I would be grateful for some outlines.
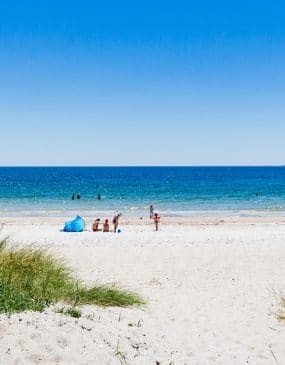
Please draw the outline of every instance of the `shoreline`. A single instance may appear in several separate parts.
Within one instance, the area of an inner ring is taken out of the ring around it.
[[[199,216],[193,217],[183,216],[179,217],[161,216],[161,225],[189,225],[234,224],[234,223],[241,224],[258,224],[258,223],[262,224],[266,223],[285,224],[285,214],[282,216],[257,216],[243,217],[221,216]],[[36,224],[62,224],[69,220],[74,218],[74,216],[67,216],[63,217],[53,216],[10,216],[0,217],[0,224],[15,224],[19,223]],[[140,225],[153,224],[153,220],[148,217],[126,216],[121,216],[119,224],[122,225]],[[95,215],[92,217],[88,216],[86,217],[82,216],[86,223],[86,225],[91,224],[99,216]],[[110,214],[109,219],[111,220],[112,216]],[[105,216],[101,217],[102,222]]]

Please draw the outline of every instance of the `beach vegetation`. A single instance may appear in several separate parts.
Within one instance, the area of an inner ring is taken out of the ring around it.
[[[285,321],[285,297],[281,297],[279,308],[277,314],[278,321],[279,320]]]
[[[127,324],[129,325],[127,326],[131,327],[135,326],[136,327],[141,327],[143,323],[143,322],[144,321],[140,320],[136,323],[132,323],[132,322]]]
[[[62,307],[55,312],[58,313],[70,316],[74,318],[80,318],[82,315],[81,311],[77,308],[72,306],[70,307]]]
[[[65,263],[54,258],[46,249],[31,246],[21,247],[9,244],[4,240],[0,242],[0,313],[9,313],[18,312],[26,310],[33,310],[40,311],[49,305],[61,302],[69,304],[73,307],[86,304],[104,306],[118,306],[123,307],[144,304],[143,298],[134,293],[111,286],[98,285],[91,287],[87,286],[75,277],[71,269]]]
[[[119,344],[119,340],[118,342],[114,352],[114,356],[119,360],[121,365],[127,365],[127,358],[124,352],[120,349]]]

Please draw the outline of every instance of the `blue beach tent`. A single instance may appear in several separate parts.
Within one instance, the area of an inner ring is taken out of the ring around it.
[[[63,231],[68,232],[81,232],[83,231],[85,227],[85,223],[83,219],[79,216],[75,216],[77,217],[73,220],[66,222],[65,223]]]

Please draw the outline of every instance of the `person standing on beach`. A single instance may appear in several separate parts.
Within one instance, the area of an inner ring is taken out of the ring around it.
[[[74,200],[75,198],[75,194],[73,192],[72,197],[71,199]]]
[[[119,222],[119,218],[121,215],[122,214],[118,214],[113,217],[114,233],[118,232],[117,231],[118,226]]]
[[[158,225],[160,222],[160,216],[158,216],[158,213],[155,213],[153,217],[155,225],[155,230],[158,231]]]
[[[153,217],[154,207],[151,203],[149,210],[150,208],[150,219],[154,218]]]
[[[77,198],[78,200],[81,199],[81,196],[79,192],[77,195]]]

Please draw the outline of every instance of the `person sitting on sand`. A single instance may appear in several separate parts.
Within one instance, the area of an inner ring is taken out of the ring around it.
[[[92,226],[92,227],[93,232],[97,232],[102,230],[100,229],[99,228],[100,219],[98,217],[94,222]]]
[[[105,221],[103,225],[103,232],[109,232],[109,226],[108,219],[105,219]]]
[[[158,216],[158,213],[155,213],[153,217],[155,225],[155,230],[158,231],[158,225],[160,222],[160,216]]]

